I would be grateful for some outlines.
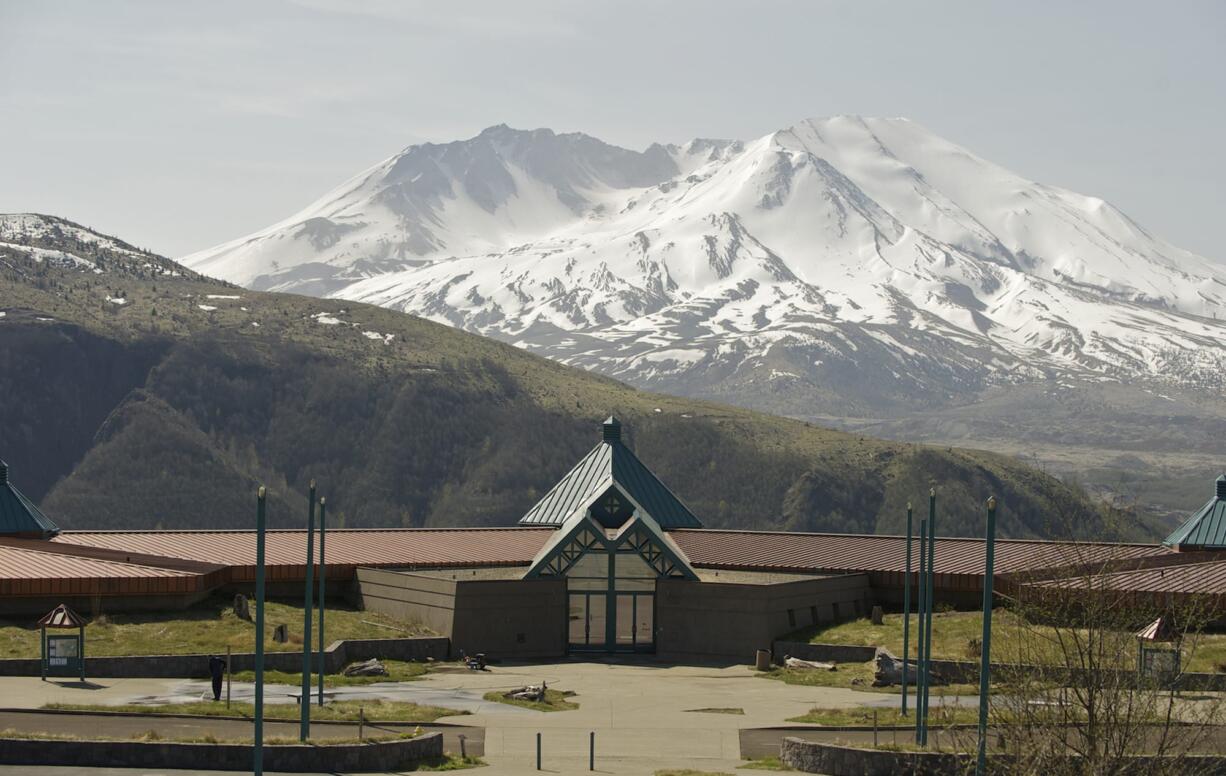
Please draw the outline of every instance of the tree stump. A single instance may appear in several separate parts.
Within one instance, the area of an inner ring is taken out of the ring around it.
[[[237,593],[234,598],[233,610],[236,617],[246,621],[251,622],[252,618],[247,597],[241,593]]]

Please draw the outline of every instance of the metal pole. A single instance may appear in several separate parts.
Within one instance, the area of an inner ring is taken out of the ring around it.
[[[325,631],[324,627],[325,613],[326,566],[325,559],[325,529],[326,499],[321,497],[319,501],[319,542],[320,546],[319,565],[320,569],[319,578],[319,633],[318,637],[319,653],[318,705],[322,708],[324,704],[324,692],[325,658],[324,654],[325,644]]]
[[[228,644],[227,648],[226,669],[226,706],[228,710],[231,705],[231,677],[232,649]]]
[[[595,771],[594,764],[595,733],[593,730],[589,735],[589,771]]]
[[[928,574],[926,600],[927,604],[925,613],[926,621],[924,637],[926,642],[925,648],[926,674],[923,697],[923,722],[922,729],[923,737],[922,744],[927,745],[928,738],[931,677],[933,618],[935,606],[935,534],[936,502],[935,489],[930,489],[928,531],[928,549],[927,568]]]
[[[41,660],[41,675],[42,681],[46,681],[47,675],[48,656],[46,634],[46,626],[40,626],[40,639],[42,659]]]
[[[258,489],[257,506],[257,518],[256,587],[255,591],[256,601],[255,629],[256,633],[255,654],[254,737],[254,757],[253,770],[254,776],[263,776],[263,722],[264,656],[265,562],[266,492],[264,486]]]
[[[977,776],[983,776],[986,770],[986,743],[990,678],[991,627],[994,579],[994,553],[996,510],[996,501],[993,495],[987,502],[987,523],[985,541],[986,549],[983,596],[983,628],[981,648],[979,703]]]
[[[313,612],[314,523],[316,498],[316,483],[312,478],[309,488],[309,498],[307,548],[305,575],[305,590],[302,680],[300,700],[300,741],[307,741],[310,731],[311,660],[312,640],[311,636]]]
[[[536,738],[536,770],[542,770],[542,748],[541,733],[537,731]]]
[[[83,684],[85,681],[85,648],[84,625],[81,625],[79,631],[79,665],[80,679]]]
[[[917,581],[917,667],[915,709],[915,741],[917,745],[921,743],[922,707],[922,695],[927,673],[924,655],[925,640],[924,635],[925,620],[924,615],[925,610],[927,546],[927,519],[921,519],[919,537],[919,577]]]
[[[910,610],[910,595],[912,582],[911,575],[913,512],[912,505],[908,501],[907,508],[907,535],[905,559],[904,590],[904,604],[902,672],[901,716],[907,716],[908,684],[908,676],[907,665],[909,658]]]
[[[466,740],[466,736],[463,734],[459,734],[458,737],[460,747],[461,761],[467,761]]]

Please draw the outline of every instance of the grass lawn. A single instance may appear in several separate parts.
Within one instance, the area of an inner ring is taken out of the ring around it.
[[[706,708],[690,709],[685,711],[692,713],[705,713],[716,714],[739,715],[744,715],[744,709],[737,707],[712,707]]]
[[[458,755],[446,754],[443,760],[435,763],[424,763],[417,766],[416,770],[429,772],[461,770],[483,766],[487,764],[480,758],[472,756],[462,757]]]
[[[108,656],[203,653],[224,655],[228,646],[235,652],[254,652],[254,625],[233,615],[231,598],[213,597],[184,611],[101,615],[85,627],[86,656]],[[394,620],[376,613],[339,606],[326,609],[326,643],[345,638],[365,639],[394,638],[429,634],[427,629]],[[301,605],[269,601],[265,606],[266,629],[265,648],[268,652],[302,650],[303,610]],[[35,618],[0,620],[0,658],[30,658],[40,656],[39,629],[33,626]],[[273,642],[272,632],[279,623],[287,626],[289,640],[284,643]],[[318,615],[313,618],[313,640],[318,636]]]
[[[60,741],[129,741],[220,744],[221,743],[252,743],[252,737],[218,737],[211,734],[198,735],[176,734],[164,734],[152,729],[126,737],[120,736],[84,736],[69,734],[22,731],[7,729],[0,732],[0,740],[11,739]],[[356,738],[329,739],[324,743],[315,742],[317,746],[379,742],[414,738],[421,733],[414,731],[397,734],[381,734]],[[264,743],[270,745],[297,745],[301,743],[298,738],[266,737]]]
[[[747,761],[737,769],[775,771],[794,771],[777,757],[771,756]]]
[[[568,700],[575,693],[568,691],[561,691],[547,688],[545,692],[545,700],[540,702],[508,698],[504,695],[504,691],[490,691],[483,696],[485,700],[503,703],[546,712],[571,710],[579,708],[579,704]]]
[[[345,676],[341,674],[325,674],[325,687],[350,686],[363,685],[381,682],[393,682],[412,681],[420,678],[428,672],[430,664],[424,663],[388,660],[382,661],[389,673],[385,676]],[[266,670],[264,676],[266,684],[288,684],[294,686],[301,686],[301,673],[292,673]],[[232,681],[254,681],[254,671],[243,671],[232,674]],[[317,688],[317,676],[312,679],[312,686]]]
[[[316,720],[359,721],[359,708],[363,709],[367,722],[432,722],[441,717],[469,714],[465,711],[440,707],[374,699],[361,701],[338,701],[327,704],[322,708],[313,707],[311,717]],[[44,705],[44,709],[123,712],[150,714],[182,714],[215,717],[237,717],[252,718],[254,713],[253,703],[234,702],[228,709],[224,702],[202,702],[154,705],[127,704],[123,705],[69,704],[56,703]],[[273,704],[265,703],[264,719],[298,721],[300,712],[297,704]]]
[[[1034,663],[1044,660],[1058,663],[1056,647],[1051,640],[1057,631],[1047,626],[1028,623],[1009,609],[999,608],[993,610],[992,658],[994,663]],[[902,655],[903,619],[902,614],[886,614],[881,626],[876,626],[867,618],[804,630],[796,635],[802,640],[826,644],[883,646],[897,656]],[[979,658],[970,648],[972,639],[977,640],[982,637],[982,612],[949,611],[933,613],[933,657],[937,659],[974,660]],[[1226,664],[1226,634],[1202,634],[1190,638],[1185,642],[1184,670],[1192,672],[1215,672],[1218,664]],[[915,656],[916,619],[913,614],[911,625],[911,656]],[[1133,650],[1125,649],[1127,659],[1132,660],[1135,654]],[[1125,667],[1132,668],[1136,663],[1130,663]]]

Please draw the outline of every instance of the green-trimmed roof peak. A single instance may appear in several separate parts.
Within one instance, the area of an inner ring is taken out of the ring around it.
[[[1216,478],[1214,497],[1203,507],[1192,515],[1177,529],[1164,540],[1163,545],[1179,550],[1226,550],[1226,474]]]
[[[701,522],[621,441],[621,423],[611,416],[602,423],[602,440],[590,451],[536,504],[518,521],[524,525],[560,526],[578,512],[587,510],[613,486],[628,498],[636,511],[640,509],[652,518],[664,531],[679,528],[702,528]]]
[[[9,481],[9,466],[0,459],[0,535],[16,536],[47,539],[59,533],[59,528],[47,517]]]

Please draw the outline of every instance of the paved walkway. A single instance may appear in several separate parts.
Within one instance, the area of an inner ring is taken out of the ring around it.
[[[743,761],[740,729],[777,726],[815,706],[888,706],[899,702],[895,695],[836,688],[807,687],[756,678],[747,667],[707,668],[631,663],[565,661],[538,665],[496,665],[488,672],[437,672],[415,682],[346,688],[387,697],[459,708],[459,703],[480,698],[486,691],[508,689],[543,680],[556,689],[574,691],[579,710],[543,713],[483,701],[471,708],[476,713],[439,720],[485,728],[484,755],[490,767],[479,771],[484,776],[527,776],[535,773],[536,734],[541,734],[544,771],[556,773],[587,772],[589,735],[595,731],[597,772],[608,774],[652,774],[661,767],[733,772]],[[49,702],[120,704],[136,700],[193,695],[205,685],[181,680],[98,679],[94,690],[41,682],[37,679],[0,679],[0,696],[5,706],[35,708]],[[744,714],[726,714],[697,711],[716,708],[740,708]],[[770,747],[759,738],[754,748]],[[0,768],[2,776],[16,773]]]

